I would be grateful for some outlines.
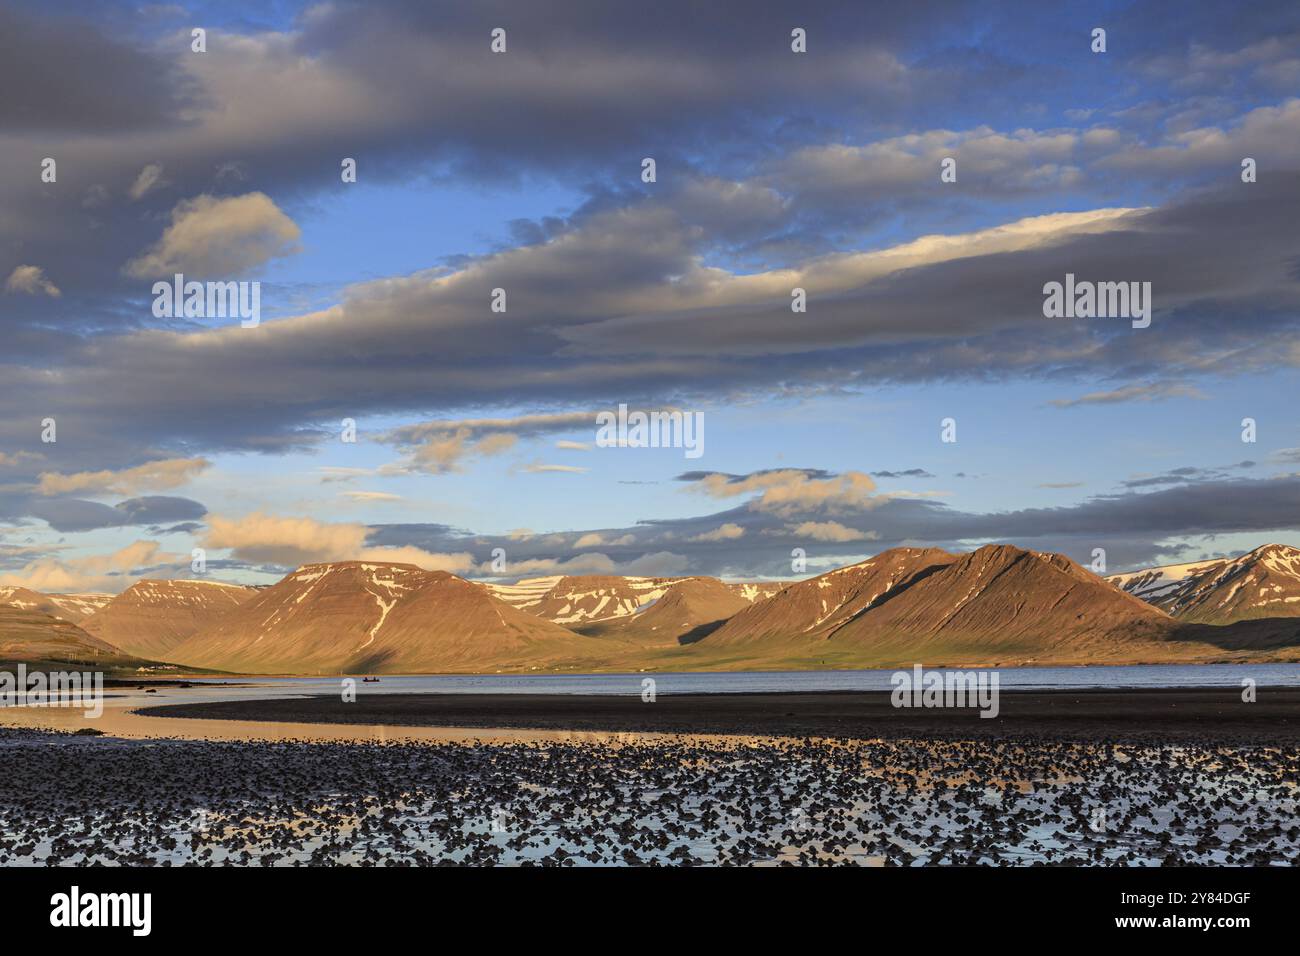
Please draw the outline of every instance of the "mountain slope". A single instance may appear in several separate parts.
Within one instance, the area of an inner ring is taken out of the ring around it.
[[[82,627],[89,633],[131,654],[153,659],[172,660],[170,651],[179,642],[230,613],[257,593],[256,589],[217,582],[198,580],[140,580],[83,622]]]
[[[1239,621],[1300,616],[1300,549],[1270,543],[1240,557],[1153,568],[1109,577],[1111,583],[1188,623],[1227,624]]]
[[[590,663],[600,649],[595,642],[496,599],[486,589],[444,572],[431,572],[405,564],[344,562],[304,566],[255,596],[230,615],[172,648],[171,657],[186,664],[253,673],[410,673],[510,669],[536,669],[584,660]]]
[[[793,664],[821,663],[833,666],[879,666],[915,663],[1026,664],[1221,659],[1226,645],[1208,642],[1205,632],[1189,633],[1164,612],[1126,593],[1060,555],[1032,552],[1006,545],[991,545],[957,557],[937,550],[893,549],[858,564],[791,586],[769,600],[738,614],[700,644],[720,659],[777,661]],[[1267,639],[1275,647],[1281,636],[1235,635],[1236,647]]]
[[[923,576],[931,574],[956,560],[954,556],[939,549],[896,548],[883,552],[868,560],[789,585],[773,596],[739,612],[707,639],[709,647],[749,646],[759,642],[807,644],[824,639],[840,627]]]
[[[37,610],[0,604],[0,663],[6,666],[20,662],[30,665],[61,665],[99,670],[117,670],[142,666],[149,662],[134,657],[87,633],[72,623]]]
[[[710,577],[694,577],[675,580],[667,586],[662,595],[642,606],[634,613],[580,628],[581,633],[595,636],[620,638],[644,645],[672,646],[698,641],[722,625],[729,618],[751,606],[752,602],[735,587]]]
[[[1134,645],[1167,640],[1176,628],[1166,614],[1119,590],[1061,555],[1036,553],[1007,545],[990,545],[967,554],[835,631],[832,640],[905,647],[919,658],[929,652],[944,655],[1024,655],[1024,660],[1101,660],[1131,656]]]

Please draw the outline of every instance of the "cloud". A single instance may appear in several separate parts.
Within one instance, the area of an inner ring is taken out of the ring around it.
[[[30,96],[8,96],[0,100],[0,127],[9,132],[98,134],[135,132],[176,122],[183,107],[189,104],[193,88],[175,62],[160,50],[145,48],[86,20],[67,17],[41,19],[10,8],[0,10],[0,88],[30,90]],[[36,95],[39,108],[32,106]]]
[[[633,544],[635,540],[635,535],[629,533],[614,537],[608,537],[602,532],[590,532],[580,536],[573,544],[573,549],[580,549],[605,546],[625,546]]]
[[[143,491],[158,491],[179,488],[210,467],[210,462],[204,458],[155,460],[129,469],[85,472],[64,475],[56,472],[45,472],[40,475],[37,490],[40,495],[51,496],[79,493],[118,494],[133,494]]]
[[[1178,397],[1202,399],[1207,397],[1198,389],[1185,383],[1171,382],[1155,382],[1147,384],[1133,384],[1114,390],[1089,393],[1074,399],[1057,399],[1049,401],[1051,405],[1062,408],[1073,407],[1082,405],[1115,404],[1127,402],[1149,402]]]
[[[431,553],[418,548],[409,547],[405,548],[365,548],[357,555],[355,560],[412,564],[429,571],[444,571],[455,574],[464,574],[474,568],[474,557],[469,553]]]
[[[526,473],[568,473],[579,474],[588,472],[590,469],[583,467],[557,464],[533,463],[521,467],[520,470]]]
[[[1289,263],[1299,257],[1300,176],[1278,172],[1250,188],[1200,194],[1146,212],[1109,209],[1028,218],[967,233],[931,236],[872,251],[819,257],[798,268],[740,274],[701,264],[699,231],[651,198],[582,215],[544,243],[501,251],[451,272],[421,273],[352,287],[336,307],[244,328],[100,336],[91,347],[64,341],[58,352],[59,387],[36,362],[6,371],[16,393],[53,413],[73,406],[89,431],[111,431],[119,455],[127,437],[142,445],[269,450],[319,439],[316,424],[347,415],[474,407],[632,402],[658,408],[669,393],[699,401],[802,385],[853,387],[904,382],[1108,377],[1161,368],[1169,381],[1300,365],[1300,346],[1293,346],[1300,296]],[[1134,330],[1123,322],[1043,319],[1042,284],[1065,276],[1149,276],[1156,294],[1153,329]],[[426,424],[427,434],[393,432],[392,439],[410,441],[414,467],[438,473],[473,453],[483,431],[450,418]],[[512,309],[486,319],[483,304],[494,286],[510,287]],[[810,291],[809,314],[791,322],[789,290],[802,281]],[[0,399],[0,441],[22,416]],[[184,406],[156,402],[157,394],[189,394]],[[194,408],[222,409],[222,414],[195,415]]]
[[[162,174],[163,168],[161,164],[151,163],[144,167],[128,191],[131,201],[138,201],[154,188],[165,184],[162,180]]]
[[[241,560],[289,565],[335,560],[348,560],[358,556],[365,544],[367,530],[362,524],[332,524],[305,517],[291,518],[255,513],[236,519],[213,515],[209,520],[209,530],[201,541],[206,548],[230,550],[235,557]]]
[[[898,471],[874,471],[870,473],[872,477],[885,478],[902,478],[906,477],[929,478],[935,477],[934,475],[922,468],[915,468],[911,469]]]
[[[1136,475],[1120,483],[1123,488],[1132,489],[1196,482],[1222,481],[1231,478],[1231,472],[1255,467],[1255,462],[1248,460],[1221,467],[1212,468],[1192,466],[1186,466],[1168,470],[1162,474],[1154,475],[1148,474]]]
[[[369,530],[365,525],[354,523],[329,523],[306,517],[279,517],[257,512],[235,519],[214,515],[209,521],[209,530],[201,542],[209,549],[229,551],[240,560],[290,566],[312,563],[357,560],[414,564],[428,570],[463,572],[474,566],[474,558],[468,553],[434,553],[412,546],[367,546]]]
[[[873,540],[880,536],[874,531],[860,531],[833,521],[818,522],[809,520],[789,529],[789,533],[799,537],[806,537],[814,540],[828,542],[843,542]]]
[[[5,286],[6,291],[12,293],[19,293],[38,296],[42,295],[54,298],[62,297],[60,289],[47,279],[42,269],[32,265],[20,265],[15,268],[6,281]]]
[[[869,475],[855,471],[824,477],[798,469],[784,469],[754,473],[741,477],[719,474],[706,474],[691,488],[713,497],[727,497],[758,492],[758,497],[749,503],[750,509],[785,516],[808,511],[851,511],[872,506],[886,499],[875,494],[877,486]]]
[[[712,530],[698,534],[687,540],[702,542],[727,541],[741,538],[745,533],[745,529],[736,523],[726,523]]]
[[[370,477],[376,475],[376,469],[342,466],[322,466],[318,470],[321,476],[320,483],[347,482],[362,477]]]
[[[595,412],[570,412],[569,413],[525,415],[513,418],[494,418],[430,421],[396,428],[381,435],[378,440],[404,448],[408,455],[400,466],[418,472],[442,474],[457,470],[468,459],[500,454],[512,448],[521,440],[555,432],[570,431],[579,428],[595,430]],[[535,466],[523,470],[543,471],[586,470],[559,466]]]
[[[43,558],[29,563],[16,572],[0,574],[0,586],[17,586],[48,592],[119,591],[133,583],[132,573],[156,563],[175,563],[188,560],[188,556],[164,553],[156,541],[138,541],[109,554],[73,559]]]
[[[590,552],[565,558],[527,558],[520,560],[508,559],[506,569],[510,577],[549,575],[613,574],[620,573],[618,565],[604,553]],[[485,576],[500,576],[500,572],[495,570],[490,561],[485,561],[478,567],[478,572]]]
[[[58,497],[39,499],[29,503],[26,510],[31,516],[46,521],[54,530],[62,532],[79,532],[136,525],[153,525],[170,522],[196,520],[206,515],[206,508],[200,503],[189,498],[164,496],[147,496],[142,498],[128,499],[111,506],[99,502],[69,497]]]
[[[18,467],[27,462],[34,462],[40,460],[42,456],[30,452],[22,451],[12,453],[0,452],[0,467]]]
[[[227,199],[204,195],[178,203],[171,213],[171,222],[158,243],[123,267],[128,276],[145,279],[165,279],[179,272],[190,278],[225,278],[244,274],[274,259],[292,254],[300,237],[299,227],[264,193],[255,192]]]
[[[957,158],[958,182],[973,185],[981,195],[1007,196],[1026,192],[1077,186],[1085,179],[1081,165],[1105,147],[1120,142],[1115,132],[1095,129],[1086,132],[1068,129],[1045,131],[1021,129],[1006,133],[984,126],[965,131],[933,130],[878,141],[862,146],[835,144],[804,147],[776,164],[772,178],[799,195],[802,201],[825,204],[840,203],[849,193],[865,200],[893,204],[933,190],[943,159]]]
[[[405,500],[401,495],[385,492],[357,490],[342,492],[343,496],[360,503],[379,502],[399,502]]]

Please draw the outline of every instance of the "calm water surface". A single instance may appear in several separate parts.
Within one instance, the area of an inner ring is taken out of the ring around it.
[[[384,676],[379,683],[357,683],[357,694],[446,693],[504,693],[621,695],[640,690],[643,679],[653,677],[657,694],[769,692],[853,691],[890,691],[893,669],[838,671],[616,674]],[[1003,668],[998,671],[1002,689],[1158,688],[1240,686],[1242,679],[1252,678],[1258,686],[1300,686],[1300,664],[1227,664],[1219,665],[1167,665]],[[203,697],[231,699],[339,693],[341,678],[239,678],[238,683],[245,686],[211,686],[219,681],[196,681]]]

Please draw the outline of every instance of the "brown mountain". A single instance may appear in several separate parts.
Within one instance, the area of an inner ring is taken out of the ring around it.
[[[31,665],[57,665],[105,670],[116,670],[144,666],[147,662],[134,657],[91,635],[72,623],[37,610],[8,605],[0,605],[0,664],[7,666],[21,662]]]
[[[957,557],[933,550],[893,549],[862,563],[789,587],[769,600],[737,615],[700,643],[719,656],[737,659],[760,657],[774,663],[820,662],[836,666],[889,666],[915,663],[938,664],[1111,663],[1165,660],[1226,659],[1225,648],[1278,646],[1278,635],[1251,635],[1185,628],[1162,611],[1126,593],[1061,555],[1036,553],[1006,545],[991,545]]]
[[[47,594],[20,587],[0,587],[0,605],[9,605],[30,610],[36,610],[75,624],[84,620],[106,605],[114,596],[110,594],[89,593],[81,594]]]
[[[594,662],[603,645],[500,601],[482,587],[444,572],[431,572],[406,564],[346,562],[304,566],[256,596],[215,624],[185,640],[171,649],[171,658],[186,664],[251,673],[418,673],[540,669]]]
[[[217,582],[198,580],[140,580],[81,623],[87,632],[131,654],[157,660],[172,660],[171,650],[179,642],[230,613],[257,593],[257,589]]]
[[[1269,544],[1256,549],[1240,557],[1152,568],[1108,577],[1111,583],[1184,621],[1218,625],[1265,618],[1300,617],[1300,549],[1278,544]]]

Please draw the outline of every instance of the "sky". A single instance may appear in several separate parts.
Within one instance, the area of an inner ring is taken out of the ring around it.
[[[1214,3],[819,3],[395,2],[127,4],[10,2],[0,19],[0,509],[0,583],[51,591],[120,591],[140,577],[195,576],[264,585],[304,562],[400,560],[479,579],[557,574],[711,574],[731,580],[799,578],[903,545],[967,550],[993,541],[1058,552],[1107,573],[1241,552],[1268,542],[1300,543],[1300,6]],[[1067,278],[1150,288],[1150,325],[1123,315],[1048,317],[1046,287]],[[259,316],[159,314],[154,283],[257,283]],[[597,416],[623,407],[703,422],[696,448],[602,442]]]

